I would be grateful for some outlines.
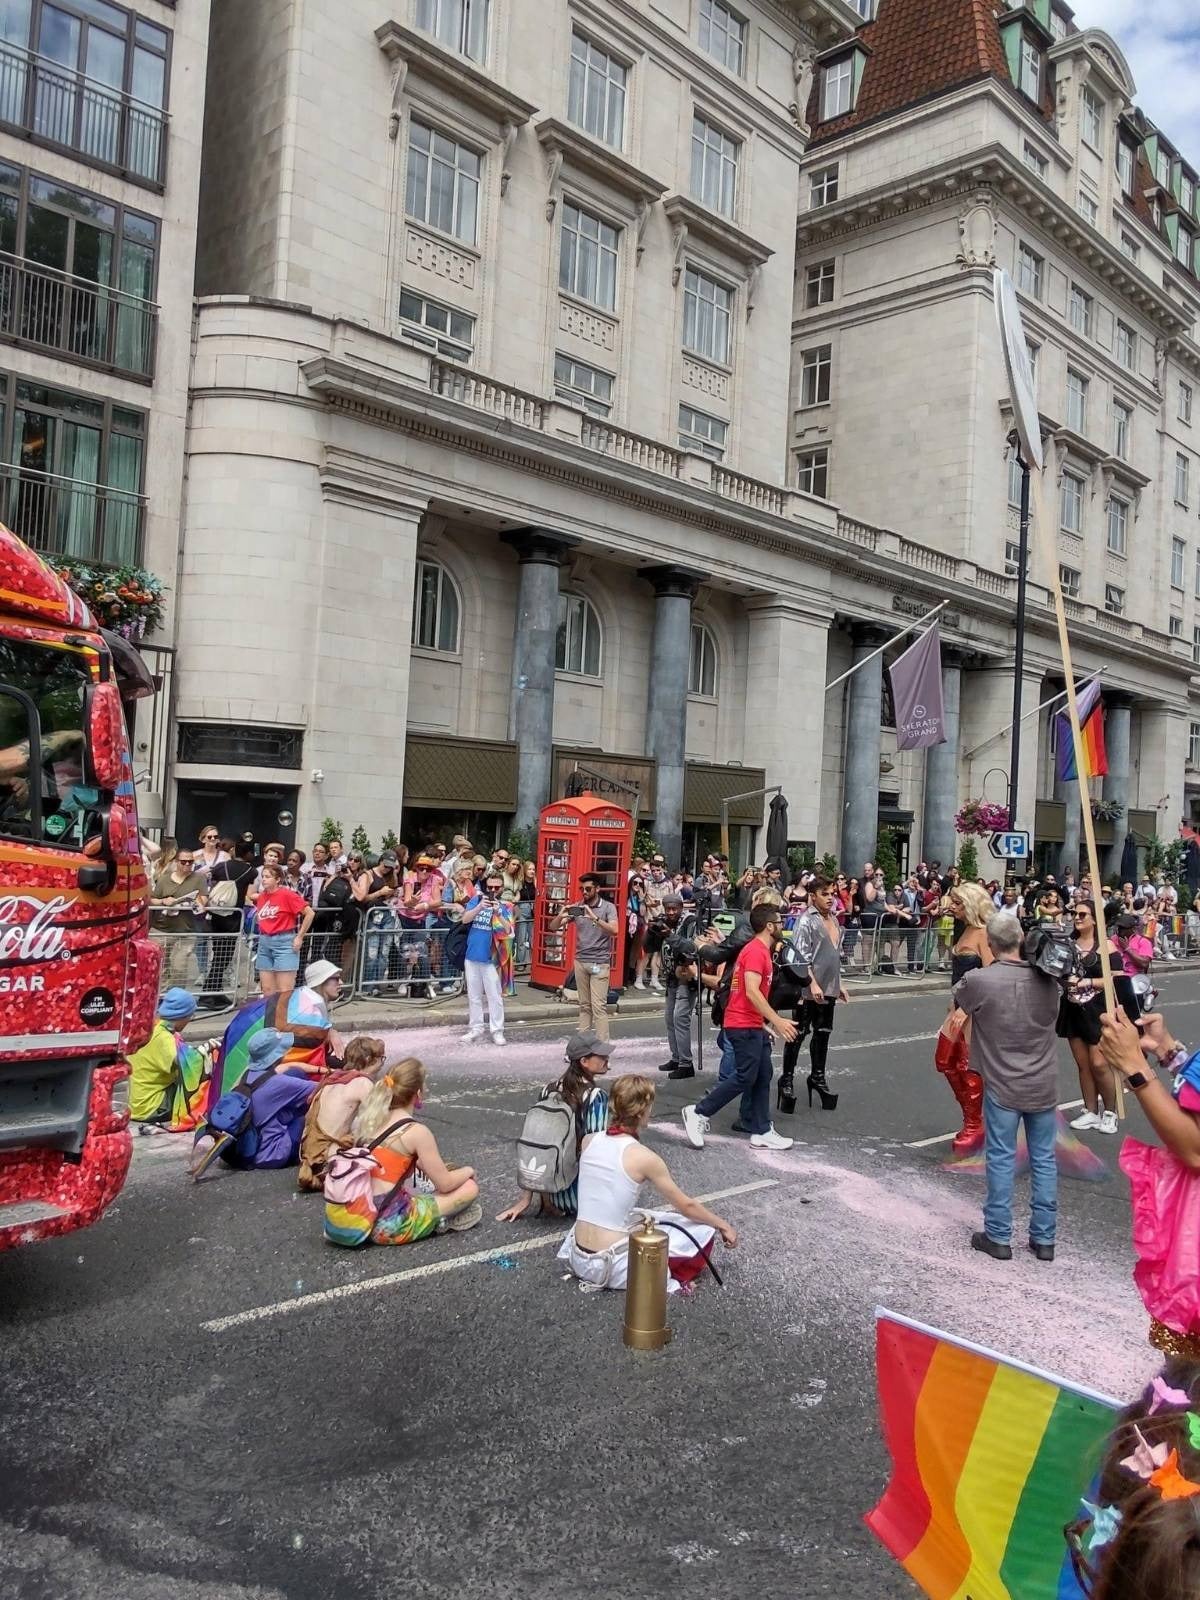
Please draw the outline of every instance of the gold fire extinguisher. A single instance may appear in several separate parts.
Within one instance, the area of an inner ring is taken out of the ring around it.
[[[652,1215],[646,1213],[640,1226],[629,1237],[628,1270],[623,1333],[623,1341],[627,1347],[643,1350],[659,1349],[671,1340],[672,1332],[666,1321],[669,1240],[667,1234],[655,1224]]]

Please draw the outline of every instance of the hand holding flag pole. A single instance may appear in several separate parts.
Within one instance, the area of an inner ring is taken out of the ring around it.
[[[995,305],[1014,418],[1024,459],[1029,464],[1033,506],[1032,530],[1034,547],[1044,551],[1048,548],[1047,521],[1042,473],[1043,456],[1040,423],[1033,377],[1020,311],[1012,280],[1005,270],[997,267],[993,276]],[[1104,915],[1095,831],[1087,785],[1089,751],[1084,739],[1062,588],[1056,561],[1044,563],[1049,566],[1049,588],[1053,597],[1066,689],[1066,699],[1078,795],[1082,818],[1089,874],[1093,887],[1099,953],[1106,1011],[1116,1011],[1116,1002]],[[1125,1117],[1124,1093],[1119,1073],[1115,1075],[1118,1116]]]

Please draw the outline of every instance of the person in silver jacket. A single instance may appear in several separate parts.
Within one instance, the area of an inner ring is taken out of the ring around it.
[[[842,983],[840,955],[841,929],[833,912],[834,887],[827,878],[817,877],[809,882],[809,910],[799,919],[791,936],[801,964],[809,974],[808,990],[793,1014],[799,1026],[796,1038],[785,1049],[778,1092],[780,1110],[789,1099],[794,1107],[794,1071],[804,1039],[809,1038],[810,1070],[806,1083],[810,1108],[814,1093],[818,1095],[823,1109],[836,1109],[838,1094],[829,1091],[825,1072],[836,1003],[850,999]]]

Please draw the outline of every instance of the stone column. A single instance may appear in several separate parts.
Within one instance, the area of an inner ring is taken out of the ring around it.
[[[775,595],[753,595],[743,601],[749,620],[743,754],[745,765],[763,767],[766,786],[780,785],[789,805],[789,836],[822,842],[821,798],[825,727],[825,699],[820,690],[829,677],[828,652],[831,608]]]
[[[873,862],[878,836],[879,771],[882,704],[882,654],[878,654],[852,675],[847,684],[846,747],[843,781],[843,819],[839,865],[848,876],[861,874],[865,862]],[[884,645],[887,635],[882,629],[855,626],[853,664],[857,665]]]
[[[924,806],[921,852],[924,861],[938,860],[946,870],[955,862],[957,850],[957,838],[954,828],[954,817],[958,808],[961,686],[962,663],[959,655],[943,646],[941,675],[943,697],[945,742],[927,749],[925,765]]]
[[[1059,877],[1069,868],[1075,873],[1075,882],[1079,882],[1084,872],[1081,861],[1082,839],[1082,821],[1077,784],[1074,779],[1062,780],[1056,775],[1054,785],[1054,799],[1064,804],[1064,817],[1063,840],[1057,869]]]
[[[1128,696],[1114,691],[1105,691],[1105,743],[1109,770],[1103,781],[1104,800],[1120,804],[1123,815],[1113,823],[1113,842],[1101,855],[1101,870],[1108,880],[1119,873],[1125,838],[1128,830],[1131,786],[1131,701]]]
[[[648,687],[645,753],[656,762],[654,833],[669,864],[677,865],[681,859],[686,741],[687,700],[690,668],[692,603],[704,575],[683,567],[664,565],[640,569],[639,576],[652,585],[656,597],[655,616]]]
[[[536,829],[539,811],[550,797],[553,736],[556,640],[559,611],[559,572],[566,553],[580,542],[576,538],[540,527],[526,527],[502,533],[501,538],[518,552],[520,567],[510,705],[510,738],[520,746],[516,827]]]

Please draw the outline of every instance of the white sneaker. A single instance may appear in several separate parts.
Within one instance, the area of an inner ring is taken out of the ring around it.
[[[494,1045],[503,1047],[506,1043],[504,1032],[496,1031],[492,1033],[492,1041]]]
[[[633,987],[639,990],[645,990],[645,982],[640,978],[636,978]]]
[[[471,1043],[480,1039],[483,1035],[483,1028],[469,1028],[467,1032],[462,1037],[462,1042],[467,1043]]]
[[[1094,1112],[1086,1110],[1070,1122],[1071,1129],[1083,1131],[1100,1129],[1101,1125],[1101,1118]]]
[[[665,991],[662,985],[656,980],[652,980],[650,987],[652,991],[658,994],[663,994]]]
[[[1118,1120],[1115,1111],[1105,1110],[1099,1118],[1098,1126],[1100,1133],[1108,1135],[1115,1135],[1119,1130]]]
[[[750,1141],[751,1147],[780,1151],[788,1150],[793,1147],[794,1139],[779,1135],[772,1125],[765,1134],[752,1135]]]
[[[703,1149],[705,1141],[704,1136],[709,1130],[710,1125],[708,1119],[698,1113],[695,1106],[685,1106],[681,1113],[686,1136],[690,1144],[697,1149]]]

